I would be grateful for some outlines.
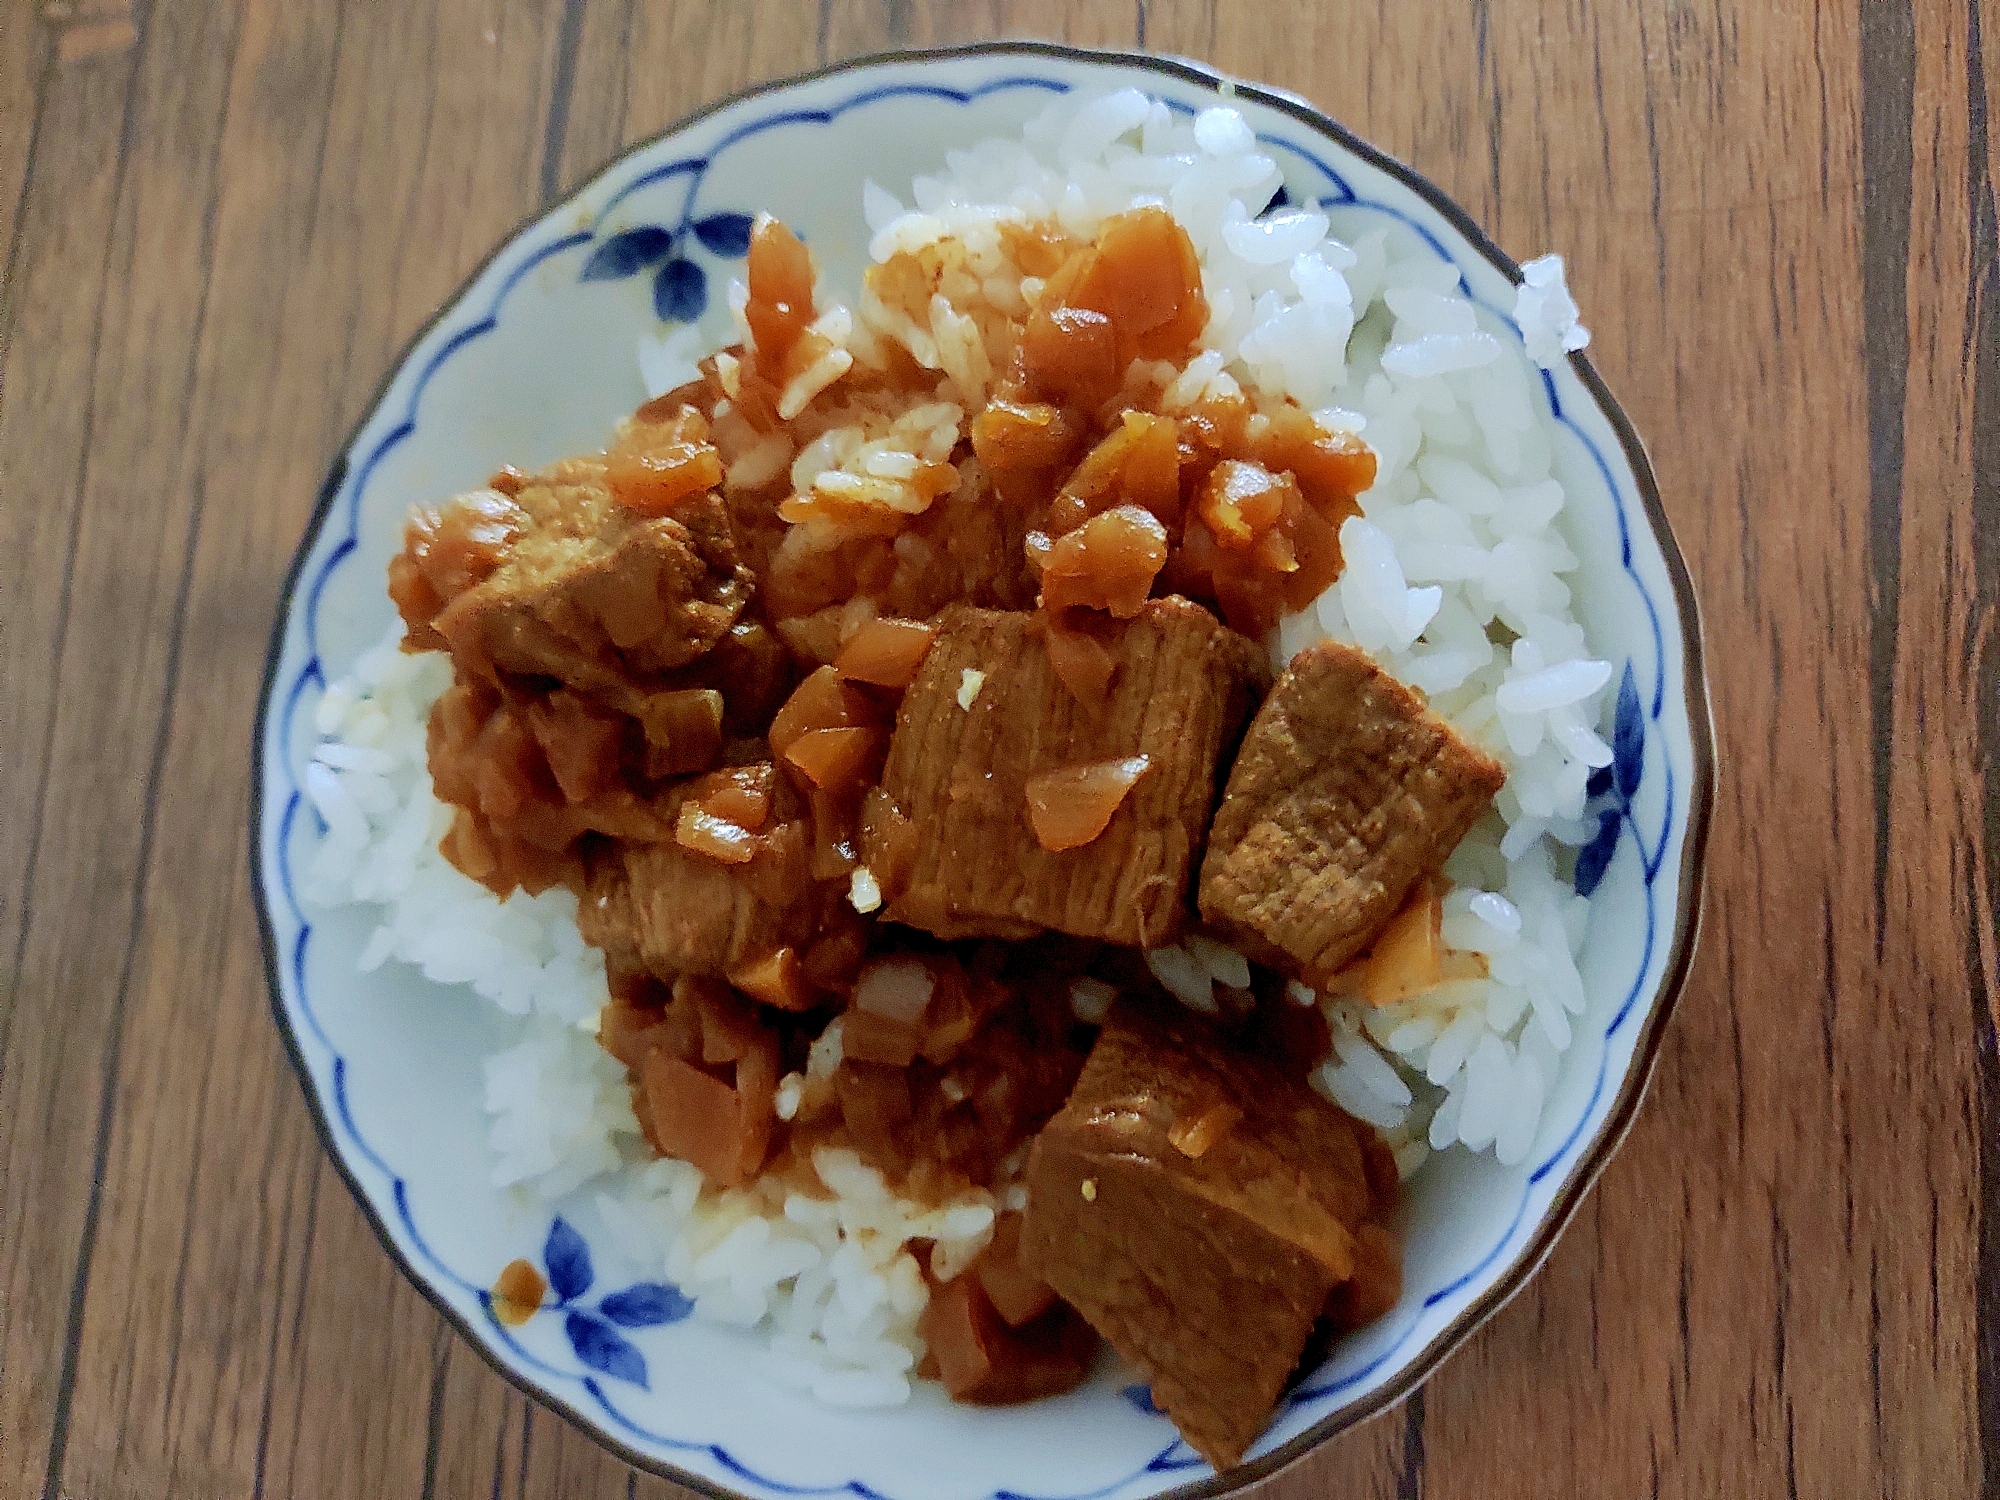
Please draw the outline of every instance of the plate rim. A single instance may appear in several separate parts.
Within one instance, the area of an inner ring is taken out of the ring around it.
[[[1423,174],[1369,142],[1297,93],[1241,79],[1182,55],[1024,39],[993,39],[940,47],[899,48],[858,55],[724,94],[605,158],[561,198],[517,220],[401,346],[333,457],[276,598],[253,726],[249,850],[267,998],[322,1148],[392,1262],[427,1303],[510,1385],[630,1465],[718,1500],[760,1500],[755,1496],[633,1447],[571,1403],[503,1360],[404,1253],[338,1142],[284,1000],[265,846],[265,776],[279,668],[304,566],[349,475],[349,455],[417,349],[489,268],[530,229],[571,210],[617,165],[733,106],[854,71],[985,57],[1026,57],[1096,67],[1130,67],[1157,73],[1225,98],[1243,97],[1288,116],[1406,186],[1449,223],[1481,257],[1519,285],[1521,269],[1463,208]],[[1531,1281],[1630,1132],[1654,1073],[1666,1027],[1686,985],[1703,920],[1703,884],[1714,788],[1715,754],[1699,602],[1660,495],[1650,458],[1630,419],[1585,355],[1572,351],[1565,358],[1610,427],[1631,472],[1675,602],[1682,648],[1682,686],[1692,763],[1673,927],[1654,1000],[1635,1040],[1632,1060],[1597,1135],[1557,1186],[1533,1235],[1504,1274],[1418,1349],[1393,1378],[1333,1410],[1270,1452],[1226,1471],[1156,1491],[1148,1500],[1203,1500],[1224,1496],[1290,1468],[1323,1442],[1395,1407],[1420,1387],[1472,1334]]]

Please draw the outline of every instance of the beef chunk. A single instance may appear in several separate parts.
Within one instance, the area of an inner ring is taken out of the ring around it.
[[[757,836],[758,850],[745,864],[727,864],[674,842],[622,841],[592,858],[577,920],[582,937],[623,967],[644,969],[666,981],[678,976],[726,974],[789,946],[803,946],[818,928],[820,896],[809,877],[806,824],[787,820]]]
[[[443,639],[463,671],[491,679],[502,673],[553,679],[630,713],[661,674],[697,659],[727,635],[752,595],[753,577],[739,563],[723,499],[711,492],[685,497],[669,515],[643,515],[615,499],[602,458],[565,460],[539,477],[519,479],[515,495],[481,492],[483,526],[513,531],[485,576],[441,602],[430,620],[411,620],[413,639],[421,629]],[[452,534],[453,508],[434,516],[421,513],[412,521],[405,547],[406,573],[424,567],[439,538]],[[511,506],[504,517],[487,514]]]
[[[1116,1349],[1147,1372],[1156,1399],[1195,1449],[1219,1469],[1236,1464],[1262,1428],[1329,1300],[1365,1270],[1372,1274],[1362,1297],[1338,1300],[1342,1313],[1375,1309],[1385,1235],[1371,1224],[1384,1208],[1370,1178],[1365,1129],[1275,1066],[1232,1047],[1199,1017],[1124,1001],[1110,1015],[1070,1099],[1034,1141],[1027,1172],[1029,1195],[1020,1251],[1021,1264],[1079,1310]],[[1356,1234],[1371,1230],[1365,1267]]]
[[[1255,959],[1318,977],[1329,976],[1365,950],[1419,880],[1435,872],[1488,806],[1504,780],[1503,767],[1463,738],[1357,649],[1327,641],[1297,655],[1261,707],[1244,741],[1213,824],[1200,879],[1199,903],[1204,920]]]
[[[1192,867],[1214,799],[1219,758],[1235,740],[1263,679],[1258,648],[1184,599],[1151,600],[1111,644],[1115,670],[1101,704],[1085,705],[1057,678],[1034,616],[954,606],[940,614],[934,643],[902,702],[881,785],[900,818],[870,821],[862,854],[889,896],[885,915],[944,937],[1021,937],[1043,928],[1124,944],[1157,946],[1174,940],[1185,922]],[[1141,755],[1148,763],[1099,834],[1074,848],[1046,849],[1031,821],[1028,782],[1051,772]],[[918,831],[914,840],[892,840],[881,831],[888,824]]]
[[[1099,1343],[1087,1323],[1068,1307],[1053,1303],[1033,1318],[1014,1325],[1001,1316],[978,1281],[966,1274],[935,1288],[917,1326],[951,1399],[977,1405],[1009,1405],[1070,1391],[1087,1377]]]

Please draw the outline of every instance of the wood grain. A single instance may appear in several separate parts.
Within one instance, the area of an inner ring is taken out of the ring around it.
[[[1561,247],[1596,335],[1591,354],[1649,442],[1705,612],[1721,763],[1704,945],[1637,1127],[1538,1278],[1405,1406],[1338,1439],[1265,1488],[1269,1495],[2000,1495],[2000,237],[1999,0],[1738,1],[1476,0],[1372,8],[1217,0],[818,0],[442,0],[424,7],[247,0],[67,8],[0,2],[0,962],[0,1497],[670,1495],[507,1387],[397,1276],[321,1153],[268,1018],[244,857],[248,735],[270,612],[323,468],[405,339],[506,230],[636,140],[729,89],[863,51],[1018,33],[1177,52],[1302,93],[1441,183],[1518,256]]]

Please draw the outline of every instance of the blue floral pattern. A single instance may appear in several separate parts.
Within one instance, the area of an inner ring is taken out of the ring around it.
[[[1645,721],[1630,661],[1626,662],[1615,704],[1611,764],[1594,772],[1586,787],[1590,801],[1586,815],[1595,818],[1598,826],[1596,835],[1579,851],[1575,868],[1575,889],[1586,898],[1594,893],[1615,853],[1623,830],[1630,825],[1635,840],[1641,840],[1641,855],[1648,883],[1658,874],[1659,850],[1648,854],[1632,812],[1632,802],[1643,776]]]
[[[617,1392],[650,1390],[649,1362],[630,1334],[682,1322],[692,1308],[670,1284],[642,1280],[590,1299],[598,1277],[586,1237],[564,1217],[551,1221],[540,1252],[550,1295],[531,1315],[558,1318],[573,1365],[563,1366],[530,1351],[495,1314],[493,1292],[440,1257],[418,1219],[407,1183],[358,1125],[349,1095],[349,1066],[316,1013],[306,960],[316,930],[298,901],[293,864],[302,798],[298,749],[327,678],[320,650],[320,609],[330,581],[357,552],[361,503],[382,460],[416,431],[424,389],[447,361],[496,328],[510,296],[541,265],[574,257],[580,282],[615,282],[650,275],[653,310],[665,322],[691,323],[709,306],[708,273],[698,256],[727,261],[746,254],[752,219],[739,211],[695,212],[697,190],[730,147],[776,128],[820,128],[853,111],[911,96],[961,107],[1008,92],[1063,94],[1071,85],[1027,48],[994,57],[984,79],[959,88],[933,81],[873,83],[824,108],[798,108],[774,99],[735,106],[705,154],[664,160],[677,136],[636,152],[605,173],[616,188],[585,227],[554,216],[516,237],[485,284],[493,290],[477,311],[466,301],[421,340],[404,364],[416,377],[376,410],[332,475],[298,560],[266,679],[262,708],[256,842],[267,958],[283,1030],[330,1151],[384,1239],[449,1316],[468,1303],[486,1313],[480,1335],[517,1379],[653,1463],[686,1463],[692,1472],[759,1496],[856,1494],[891,1500],[857,1479],[802,1486],[772,1477],[715,1443],[660,1433],[639,1418]],[[1553,373],[1543,372],[1549,414],[1588,451],[1613,501],[1625,573],[1651,626],[1651,660],[1624,662],[1613,720],[1614,763],[1592,779],[1590,811],[1599,829],[1577,858],[1577,889],[1593,895],[1614,863],[1628,831],[1638,853],[1645,917],[1645,954],[1603,1036],[1607,1042],[1624,1028],[1654,974],[1660,912],[1655,887],[1677,828],[1676,769],[1664,730],[1670,669],[1660,603],[1634,563],[1633,525],[1646,525],[1639,495],[1564,403]],[[1604,1056],[1587,1103],[1569,1134],[1530,1171],[1512,1220],[1498,1239],[1442,1284],[1426,1288],[1365,1362],[1321,1373],[1290,1394],[1289,1406],[1321,1421],[1386,1368],[1403,1369],[1428,1313],[1480,1283],[1504,1256],[1522,1256],[1533,1232],[1529,1205],[1550,1175],[1579,1170],[1579,1142],[1603,1124]],[[1398,220],[1449,261],[1454,257],[1432,226],[1394,203],[1363,198],[1324,156],[1320,138],[1259,136],[1297,166],[1287,202],[1301,198]],[[1150,1477],[1202,1469],[1201,1460],[1170,1435],[1138,1471],[1073,1500],[1150,1494],[1173,1482]],[[687,180],[681,212],[669,222],[619,222],[617,209],[639,189],[678,178]],[[1183,112],[1205,103],[1211,85],[1181,65],[1161,63],[1150,85]],[[1650,765],[1658,770],[1658,831],[1642,835],[1637,810]],[[1144,1384],[1122,1391],[1132,1412],[1165,1423]],[[1627,445],[1632,467],[1644,469],[1636,445]],[[1512,318],[1485,302],[1507,328]]]
[[[640,1281],[602,1297],[593,1310],[581,1302],[596,1281],[588,1242],[560,1215],[552,1221],[543,1247],[546,1283],[556,1299],[533,1310],[562,1312],[564,1336],[583,1368],[648,1390],[648,1368],[642,1352],[620,1332],[668,1325],[685,1319],[692,1312],[692,1303],[672,1284]],[[494,1327],[502,1330],[522,1320],[501,1317],[494,1292],[482,1293],[482,1306]]]
[[[609,234],[599,241],[578,274],[583,282],[621,280],[652,270],[652,301],[657,318],[667,322],[693,323],[706,311],[709,299],[706,272],[686,253],[690,239],[718,258],[743,259],[748,253],[753,225],[752,215],[724,211],[695,219],[685,218],[672,229],[645,223]]]

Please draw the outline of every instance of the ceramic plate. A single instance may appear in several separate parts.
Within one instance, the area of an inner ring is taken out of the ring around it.
[[[709,345],[729,338],[723,287],[740,270],[749,214],[768,208],[805,233],[833,286],[858,287],[868,235],[860,211],[863,178],[901,187],[953,145],[1014,131],[1056,94],[1133,85],[1191,111],[1228,92],[1281,168],[1291,198],[1325,205],[1343,239],[1388,220],[1410,227],[1507,326],[1516,270],[1439,191],[1299,101],[1166,59],[1015,44],[870,59],[767,87],[721,103],[629,153],[503,245],[412,344],[331,473],[285,592],[271,647],[257,746],[254,848],[275,1011],[326,1144],[390,1251],[416,1283],[504,1375],[633,1461],[698,1487],[757,1498],[849,1492],[888,1500],[1114,1500],[1234,1488],[1404,1396],[1532,1273],[1631,1121],[1692,950],[1712,760],[1693,600],[1640,444],[1584,359],[1543,376],[1581,569],[1574,578],[1578,616],[1619,674],[1613,766],[1594,785],[1601,835],[1586,861],[1591,917],[1580,969],[1590,998],[1526,1163],[1510,1169],[1457,1150],[1433,1159],[1407,1195],[1405,1293],[1394,1313],[1344,1343],[1290,1394],[1248,1463],[1217,1480],[1145,1397],[1109,1370],[1073,1394],[1010,1410],[955,1407],[931,1386],[898,1410],[829,1410],[771,1380],[760,1340],[620,1298],[633,1274],[594,1243],[587,1206],[538,1207],[489,1185],[478,1058],[510,1041],[506,1018],[469,993],[433,987],[409,970],[356,971],[369,915],[303,906],[295,878],[321,831],[300,787],[319,696],[390,623],[383,573],[408,506],[477,485],[503,460],[529,468],[595,445],[644,397],[634,352],[638,336],[697,321]],[[554,1288],[544,1311],[516,1330],[496,1319],[487,1288],[516,1256],[540,1265]]]

